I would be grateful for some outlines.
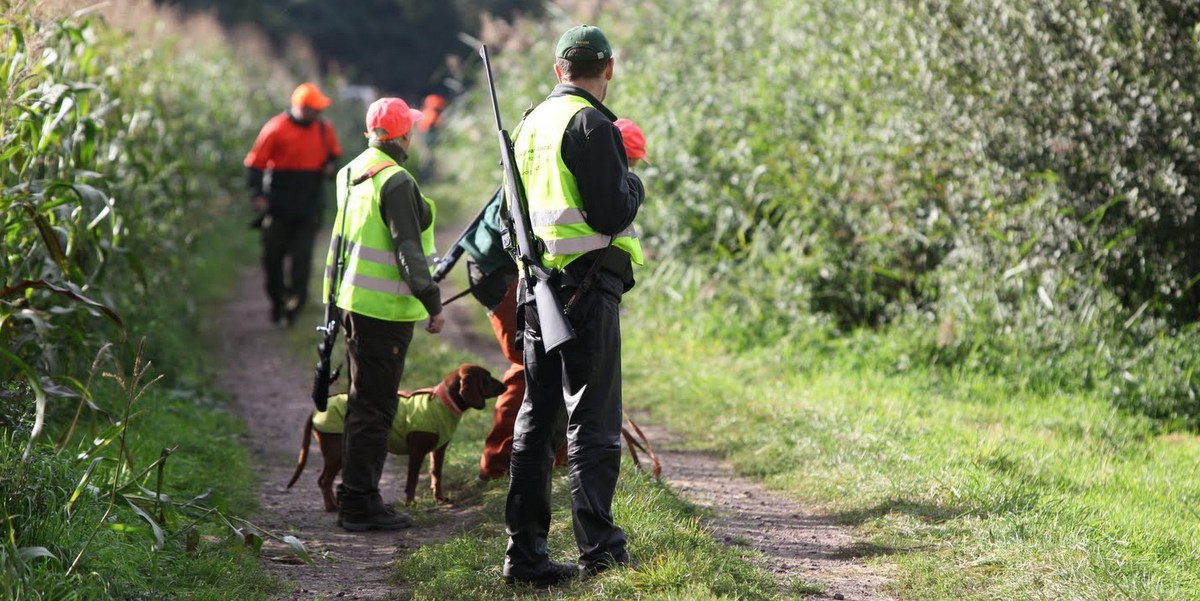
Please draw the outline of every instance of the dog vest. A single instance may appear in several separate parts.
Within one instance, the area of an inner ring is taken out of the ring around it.
[[[408,455],[407,436],[411,431],[431,432],[438,436],[436,449],[450,442],[461,419],[461,413],[454,406],[440,383],[436,388],[419,390],[399,397],[397,412],[388,436],[388,450],[390,454]],[[330,396],[327,411],[313,413],[313,427],[321,432],[344,433],[348,394]]]

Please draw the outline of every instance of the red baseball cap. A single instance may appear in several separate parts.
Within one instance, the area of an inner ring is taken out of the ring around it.
[[[643,132],[633,121],[623,118],[615,120],[615,124],[621,132],[624,146],[629,160],[634,160],[639,159],[645,161],[649,165],[649,161],[646,155],[646,141]]]
[[[421,111],[409,107],[405,101],[399,98],[380,98],[372,103],[368,109],[366,116],[366,124],[367,132],[371,133],[378,129],[384,130],[387,135],[379,137],[381,141],[390,140],[407,134],[411,129],[413,125],[422,119],[423,115]]]
[[[293,92],[291,98],[291,105],[299,107],[306,107],[320,111],[324,110],[330,106],[332,101],[320,91],[317,85],[311,82],[306,82],[299,85]]]

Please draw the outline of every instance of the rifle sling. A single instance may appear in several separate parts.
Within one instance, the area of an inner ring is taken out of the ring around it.
[[[341,215],[341,227],[337,240],[337,246],[335,258],[335,269],[331,283],[327,304],[336,305],[336,300],[346,266],[344,258],[345,249],[346,211],[350,198],[351,188],[371,179],[382,170],[392,166],[396,166],[396,162],[388,161],[379,161],[368,166],[365,172],[352,180],[349,168],[346,169],[346,194],[338,208]]]
[[[611,239],[609,245],[602,249],[590,266],[583,279],[580,283],[575,292],[564,307],[564,314],[569,316],[572,310],[579,300],[589,292],[595,280],[600,267],[612,247]]]
[[[368,166],[366,170],[351,182],[349,187],[358,185],[372,178],[384,169],[398,165],[392,161],[379,161]],[[349,181],[349,172],[347,172],[347,177]]]
[[[338,208],[341,215],[341,227],[338,235],[335,259],[335,269],[330,284],[329,296],[327,300],[328,305],[336,306],[336,300],[345,268],[345,262],[344,258],[345,246],[346,215],[345,210],[348,205],[350,194],[350,188],[352,187],[350,170],[346,169],[346,194]]]

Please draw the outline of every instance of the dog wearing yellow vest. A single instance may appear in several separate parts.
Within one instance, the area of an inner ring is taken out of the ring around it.
[[[436,387],[411,391],[399,391],[398,409],[388,440],[389,454],[405,455],[409,458],[405,491],[407,503],[414,500],[420,472],[426,455],[432,455],[430,471],[434,498],[440,502],[448,502],[442,487],[442,472],[446,449],[457,428],[463,412],[468,409],[483,409],[486,399],[496,397],[505,390],[505,385],[493,377],[485,368],[470,364],[463,364],[447,375]],[[289,489],[298,480],[306,465],[311,438],[316,437],[325,465],[318,478],[318,485],[323,495],[325,511],[332,512],[339,509],[333,484],[342,467],[344,421],[348,398],[345,393],[329,397],[327,411],[313,411],[306,422],[296,470],[287,485]]]

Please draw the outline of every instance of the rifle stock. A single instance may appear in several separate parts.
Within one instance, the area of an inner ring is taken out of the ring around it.
[[[332,301],[326,306],[325,317],[325,324],[317,329],[323,332],[324,336],[318,346],[318,361],[315,367],[314,379],[311,391],[311,398],[318,411],[325,411],[327,407],[328,393],[330,385],[336,380],[340,373],[340,368],[332,369],[332,354],[338,333],[340,329],[336,313],[336,307]]]
[[[487,45],[482,45],[479,52],[483,60],[497,128],[498,141],[501,151],[501,162],[505,177],[504,189],[511,218],[510,221],[516,244],[516,257],[523,283],[532,294],[536,307],[542,342],[547,353],[576,338],[575,333],[564,312],[562,303],[551,279],[553,273],[542,264],[540,250],[533,237],[530,219],[526,209],[527,203],[519,173],[516,168],[515,154],[509,133],[503,129]]]

